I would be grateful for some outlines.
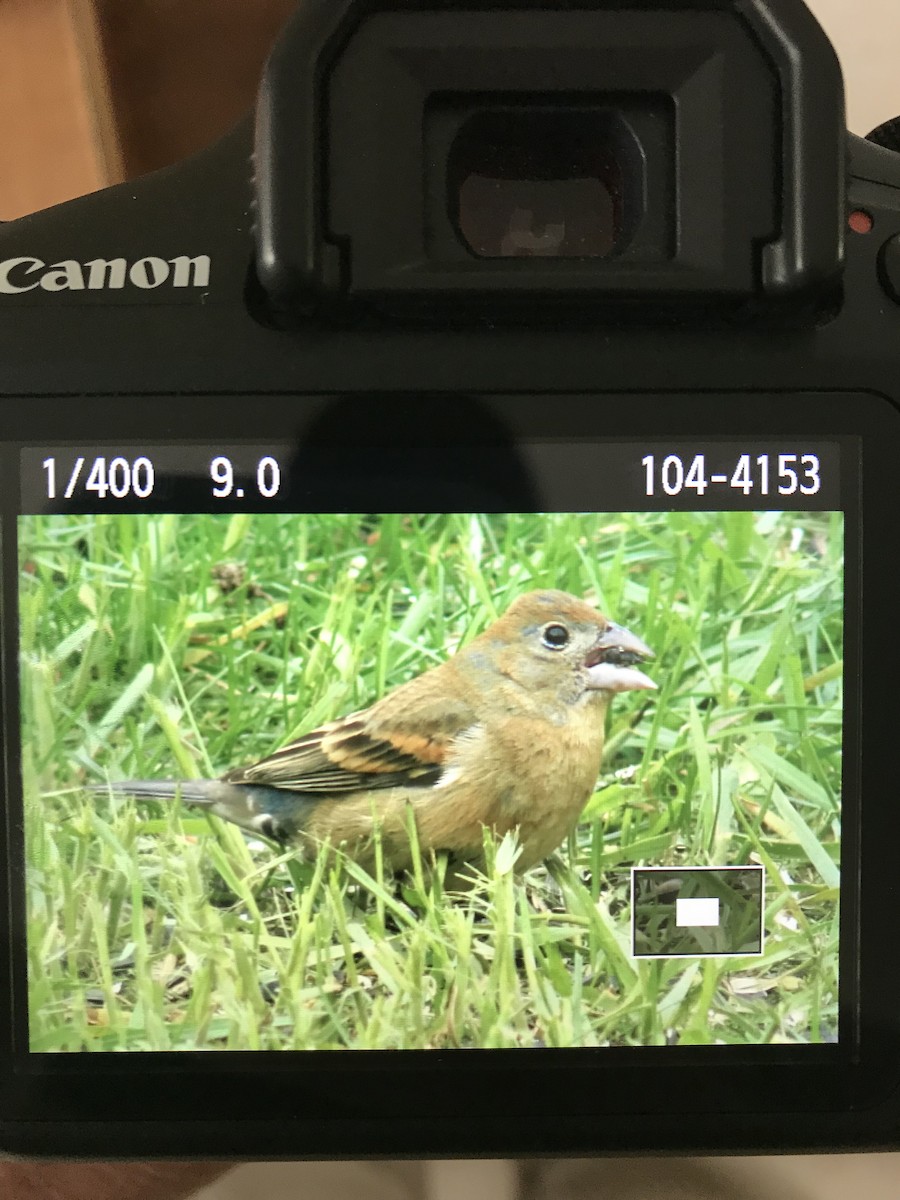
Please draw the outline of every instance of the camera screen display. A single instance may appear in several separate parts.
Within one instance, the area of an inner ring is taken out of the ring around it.
[[[23,445],[15,448],[19,503],[4,510],[5,645],[19,665],[7,706],[10,802],[20,836],[28,1050],[34,1054],[90,1052],[415,1050],[807,1045],[839,1042],[845,556],[856,554],[845,502],[851,453],[842,441],[615,443],[544,439],[520,447],[535,498],[527,511],[494,510],[511,492],[490,446],[434,456],[402,490],[389,451],[367,450],[369,512],[338,507],[363,462],[311,460],[282,444]],[[448,506],[450,492],[477,502]]]

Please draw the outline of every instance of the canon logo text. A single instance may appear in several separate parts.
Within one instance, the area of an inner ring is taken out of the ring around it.
[[[0,294],[13,295],[41,290],[52,293],[56,292],[120,290],[130,286],[146,291],[167,287],[177,289],[204,288],[210,284],[211,258],[205,254],[194,257],[183,255],[168,259],[148,255],[130,263],[124,258],[96,259],[83,263],[72,260],[63,260],[50,264],[31,256],[16,257],[0,262]]]

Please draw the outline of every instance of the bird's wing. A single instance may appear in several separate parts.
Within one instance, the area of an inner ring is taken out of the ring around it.
[[[236,769],[223,776],[224,783],[261,785],[307,793],[348,795],[358,791],[399,786],[429,786],[439,781],[454,739],[477,724],[474,713],[463,699],[438,695],[431,699],[406,685],[370,709],[347,716],[315,730],[251,766]]]

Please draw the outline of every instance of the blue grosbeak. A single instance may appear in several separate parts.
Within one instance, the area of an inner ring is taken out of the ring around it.
[[[360,863],[371,865],[376,822],[380,829],[385,856],[396,870],[409,865],[409,812],[411,808],[423,853],[448,852],[454,864],[481,860],[485,826],[500,835],[517,829],[522,851],[516,867],[522,871],[546,858],[572,830],[599,777],[606,708],[615,693],[657,687],[635,664],[653,654],[640,639],[574,596],[558,591],[535,591],[519,597],[499,620],[443,664],[396,688],[369,708],[325,725],[256,763],[229,771],[218,780],[171,782],[136,781],[113,784],[114,790],[141,798],[180,798],[278,843],[312,849],[324,842],[339,846]]]

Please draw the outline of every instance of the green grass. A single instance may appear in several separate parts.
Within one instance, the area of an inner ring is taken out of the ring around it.
[[[647,514],[466,517],[263,516],[33,517],[21,521],[21,658],[32,1047],[36,1050],[399,1048],[787,1043],[836,1037],[842,692],[842,522],[832,515]],[[487,841],[487,870],[467,892],[446,895],[441,863],[421,863],[402,881],[324,855],[305,865],[192,810],[88,793],[81,785],[105,779],[208,776],[263,755],[323,721],[369,703],[470,640],[520,593],[544,585],[586,596],[653,646],[659,693],[629,693],[612,704],[602,776],[575,833],[547,865],[516,878],[514,840]],[[766,945],[762,958],[637,961],[630,956],[630,866],[760,863],[766,870]]]

